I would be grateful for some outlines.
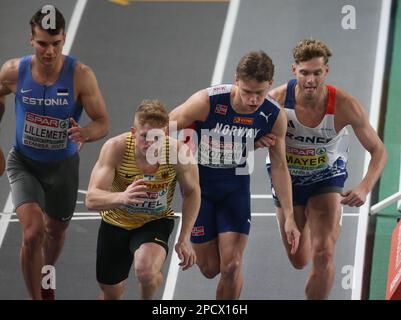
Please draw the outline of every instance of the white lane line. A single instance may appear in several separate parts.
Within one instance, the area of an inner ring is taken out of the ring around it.
[[[371,96],[369,120],[373,128],[377,131],[379,122],[379,115],[381,103],[382,91],[385,68],[385,64],[391,11],[392,1],[390,0],[382,0],[380,21],[379,30],[376,53],[375,68],[373,76],[372,96]],[[358,221],[357,235],[355,251],[355,255],[353,277],[352,293],[351,300],[361,300],[362,296],[362,292],[364,269],[365,259],[366,241],[371,194],[369,194],[364,205],[360,208],[360,215]],[[364,174],[367,172],[370,156],[369,152],[365,152],[364,167]]]
[[[240,4],[240,0],[231,0],[229,4],[227,14],[218,52],[211,82],[211,85],[220,84],[222,81],[227,58],[237,17]],[[169,268],[165,279],[174,279],[167,282],[164,288],[163,296],[163,300],[171,300],[174,298],[174,294],[179,268],[177,261],[178,257],[176,257],[177,255],[174,250],[171,257]],[[180,231],[180,229],[177,229],[177,235]]]
[[[77,216],[100,216],[100,213],[96,212],[74,212],[74,217]],[[3,211],[5,212],[0,212],[0,216],[16,216],[16,214],[15,212],[11,212]],[[11,197],[10,200],[11,202]]]
[[[68,28],[67,33],[66,41],[64,45],[62,53],[65,55],[68,55],[71,49],[77,30],[80,21],[85,7],[88,0],[77,0]],[[8,225],[11,220],[11,215],[1,215],[0,224],[0,249],[4,238],[7,231]],[[13,208],[11,197],[11,192],[10,192],[7,199],[5,206],[3,210],[4,213],[8,213],[12,212]]]
[[[4,213],[8,213],[9,214],[1,215],[0,218],[0,248],[1,248],[7,229],[11,219],[11,215],[10,213],[12,212],[13,208],[11,193],[9,193],[4,207],[3,210]]]
[[[77,220],[80,221],[84,221],[95,220],[99,220],[102,218],[99,216],[96,217],[90,216],[86,217],[74,217],[70,220],[77,221]],[[15,219],[10,219],[9,221],[10,223],[15,222],[19,222],[19,219],[17,219],[13,218]],[[0,223],[1,225],[1,221]]]
[[[67,55],[70,53],[78,28],[84,10],[87,3],[87,0],[77,0],[77,2],[74,8],[70,22],[68,27],[66,39],[63,49],[62,54]]]
[[[270,194],[271,195],[263,194],[253,194],[255,195],[251,195],[251,199],[272,199],[272,195]]]
[[[92,218],[101,218],[100,214],[96,212],[75,212],[73,216],[72,220],[83,220],[87,217],[90,221]],[[273,213],[261,212],[257,212],[255,213],[251,213],[252,218],[253,217],[273,217],[277,214]],[[3,212],[4,213],[0,213],[0,216],[8,216],[10,220],[10,222],[14,222],[19,220],[14,218],[13,217],[17,215],[15,213],[11,213]],[[360,213],[343,213],[343,216],[348,217],[358,217]],[[182,216],[181,212],[177,212],[174,214],[178,217]]]
[[[219,50],[217,56],[213,76],[211,82],[211,86],[223,83],[222,82],[227,58],[230,47],[239,8],[240,4],[240,0],[231,0],[229,6],[222,35],[220,42]]]
[[[169,269],[168,275],[166,277],[166,281],[165,288],[163,293],[162,300],[173,300],[174,298],[174,294],[178,276],[179,266],[180,261],[174,249],[173,249],[178,240],[181,228],[182,221],[181,217],[179,220],[174,242],[173,247],[171,250],[172,252]]]

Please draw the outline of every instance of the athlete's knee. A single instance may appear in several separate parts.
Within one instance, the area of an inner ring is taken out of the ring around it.
[[[221,268],[221,276],[224,278],[235,278],[239,273],[241,269],[241,259],[237,257],[230,260],[226,263],[222,263]]]
[[[99,285],[102,291],[102,293],[99,298],[99,299],[104,300],[117,300],[122,298],[124,291],[124,285],[123,283],[119,283],[115,285],[107,285],[99,283]]]
[[[333,264],[334,258],[334,245],[327,244],[323,243],[322,243],[315,246],[313,252],[313,258],[314,266],[318,268],[318,269],[322,269],[324,270],[331,266]]]
[[[152,282],[155,278],[160,272],[161,271],[151,265],[141,263],[135,265],[135,274],[137,278],[140,283],[144,284]]]
[[[42,247],[44,239],[45,233],[44,228],[39,226],[35,226],[37,227],[32,227],[28,228],[23,231],[23,246],[30,251],[32,250],[36,250]]]
[[[202,264],[200,264],[198,263],[199,268],[202,273],[205,277],[209,279],[213,279],[215,277],[220,273],[220,269],[218,265]]]
[[[65,230],[58,229],[46,227],[46,237],[50,239],[52,241],[58,241],[64,239],[65,235]]]
[[[308,264],[309,260],[307,257],[301,256],[289,256],[289,259],[291,263],[294,268],[300,270],[304,269],[304,267]]]
[[[201,272],[205,277],[209,279],[213,279],[215,277],[220,273],[220,269],[219,262],[218,260],[214,260],[209,258],[203,259],[199,255],[198,259],[197,264]]]

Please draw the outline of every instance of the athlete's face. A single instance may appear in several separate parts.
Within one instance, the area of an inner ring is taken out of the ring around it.
[[[325,79],[328,73],[329,69],[328,65],[324,63],[324,57],[317,57],[310,60],[296,64],[292,64],[292,70],[297,80],[298,85],[302,95],[307,99],[315,99],[320,93],[323,88],[325,83]]]
[[[136,143],[136,151],[142,156],[147,156],[147,150],[153,146],[152,155],[154,151],[160,150],[163,144],[164,138],[166,134],[166,127],[156,127],[151,125],[147,123],[140,125],[136,120],[134,124],[135,126],[131,128],[131,132],[135,135]]]
[[[34,34],[31,34],[31,44],[34,49],[35,56],[42,65],[46,67],[54,67],[58,61],[62,56],[62,51],[65,41],[65,34],[62,29],[59,34],[55,35],[51,35],[35,25]]]
[[[255,112],[262,104],[271,86],[272,81],[267,81],[259,82],[255,79],[251,79],[243,80],[245,79],[240,79],[236,77],[235,83],[238,88],[239,96],[241,100],[243,110],[240,111],[245,112]]]

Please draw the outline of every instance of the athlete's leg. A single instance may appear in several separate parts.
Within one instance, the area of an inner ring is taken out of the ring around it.
[[[117,300],[122,298],[125,288],[125,280],[117,284],[111,285],[99,283],[99,285],[102,291],[97,299],[102,300]]]
[[[221,258],[220,267],[221,275],[216,294],[216,299],[239,299],[243,284],[242,265],[243,255],[248,239],[248,235],[235,232],[220,233],[218,238],[220,253],[220,260]]]
[[[204,243],[192,243],[193,248],[196,254],[197,260],[197,264],[199,268],[202,273],[206,278],[211,279],[220,273],[220,255],[217,238],[213,239]]]
[[[305,206],[294,206],[294,217],[299,230],[300,230],[301,234],[299,241],[299,245],[296,253],[291,255],[291,246],[288,242],[284,228],[285,220],[283,211],[281,207],[276,207],[276,216],[282,240],[289,259],[292,265],[297,269],[301,269],[305,267],[308,263],[310,259],[311,255],[311,246],[309,225],[307,221],[305,211]]]
[[[335,268],[333,259],[336,242],[338,238],[340,230],[340,223],[342,211],[340,201],[340,194],[331,192],[317,195],[310,198],[307,204],[308,220],[310,229],[313,266],[308,278],[305,290],[308,299],[327,299],[333,284],[335,273]]]
[[[164,262],[166,258],[166,251],[161,245],[154,243],[144,243],[135,251],[134,258],[134,267],[136,276],[138,280],[140,294],[142,299],[147,300],[152,299],[162,283],[163,279],[163,275],[161,271]]]
[[[76,204],[78,189],[78,173],[79,157],[77,154],[60,162],[58,168],[53,170],[47,174],[41,171],[41,178],[45,187],[45,222],[46,232],[44,252],[45,263],[51,265],[55,264],[63,248],[65,240],[66,230],[69,226],[69,222],[72,217]]]
[[[196,220],[191,236],[191,240],[193,248],[196,254],[197,264],[201,272],[206,278],[211,279],[220,273],[220,254],[218,246],[216,223],[216,211],[215,203],[210,199],[204,195],[202,195],[200,211]],[[203,188],[208,191],[212,190],[211,186],[207,186]]]
[[[52,218],[45,214],[44,216],[45,224],[45,234],[43,251],[45,264],[54,266],[61,252],[64,245],[65,239],[65,233],[67,228],[69,224],[69,221],[62,221],[56,220]]]
[[[128,276],[132,265],[133,255],[129,248],[130,231],[109,224],[102,220],[99,228],[97,242],[96,273],[97,280],[102,291],[98,299],[107,300],[111,299],[113,300],[122,298],[125,287],[125,280]]]
[[[39,206],[35,203],[26,203],[19,206],[16,210],[17,215],[20,221],[22,228],[22,245],[20,253],[20,261],[23,275],[29,293],[32,299],[42,299],[41,294],[42,270],[44,263],[43,253],[42,253],[45,234],[45,229],[43,217],[43,213]]]

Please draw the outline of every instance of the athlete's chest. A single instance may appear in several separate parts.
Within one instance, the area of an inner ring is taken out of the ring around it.
[[[326,109],[325,107],[321,108],[313,108],[315,109],[305,107],[300,105],[295,105],[294,112],[294,114],[298,122],[302,125],[306,127],[314,128],[320,125],[324,119],[326,115]]]

